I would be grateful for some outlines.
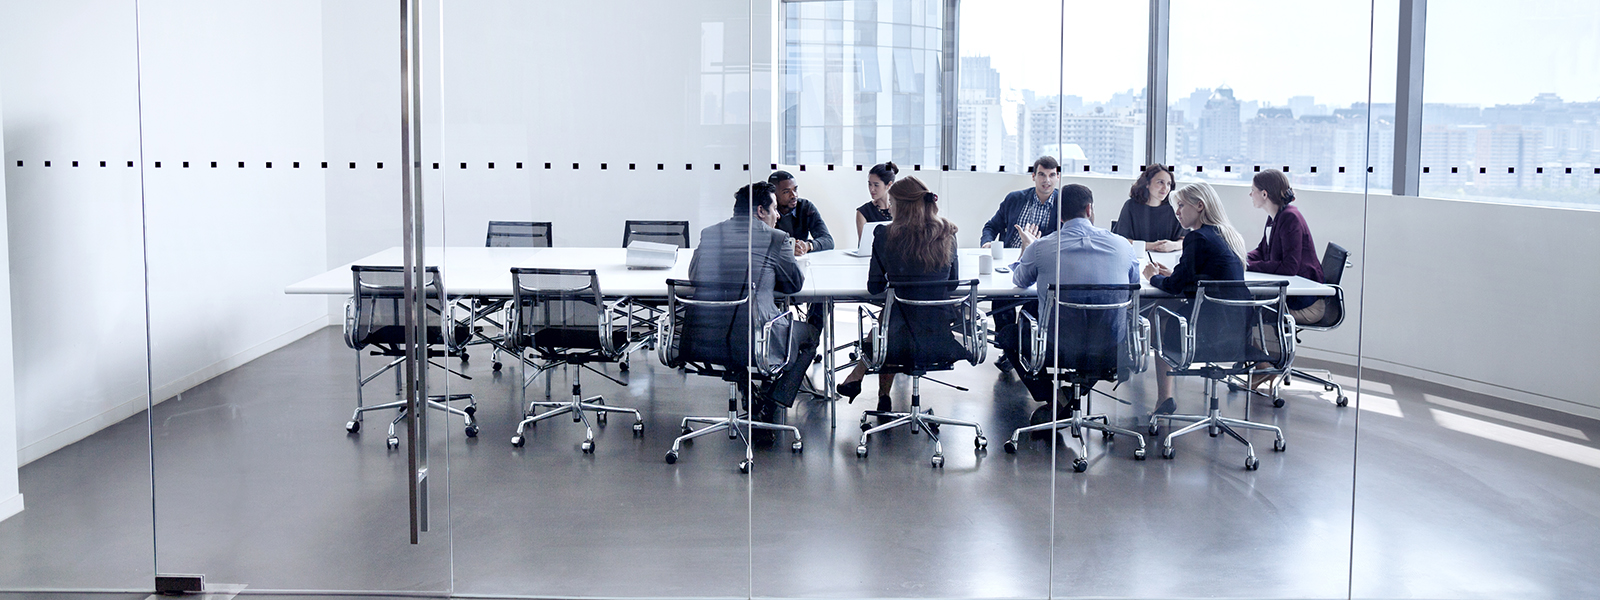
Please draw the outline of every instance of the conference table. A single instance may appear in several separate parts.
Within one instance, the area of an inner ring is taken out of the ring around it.
[[[632,269],[626,266],[626,248],[551,247],[546,248],[466,247],[426,247],[427,265],[439,267],[447,297],[507,299],[512,295],[511,268],[528,267],[595,270],[602,293],[608,297],[646,299],[667,297],[666,279],[687,279],[693,249],[679,249],[674,266],[664,269]],[[866,286],[870,259],[837,249],[810,253],[797,259],[806,278],[802,290],[788,297],[798,301],[823,303],[825,312],[823,348],[835,348],[833,309],[837,302],[869,299]],[[403,256],[401,247],[393,247],[287,286],[286,294],[351,295],[353,290],[352,266],[402,266]],[[1035,296],[1035,289],[1015,287],[1010,273],[979,274],[980,256],[991,251],[983,248],[961,248],[958,255],[961,279],[978,279],[977,292],[981,298],[1001,301]],[[1267,281],[1288,280],[1288,296],[1334,296],[1334,288],[1299,277],[1246,272],[1247,279]],[[834,352],[824,351],[824,395],[829,398],[835,397]],[[1021,249],[1007,248],[996,265],[1008,266],[1017,260]],[[1147,254],[1169,267],[1177,262],[1178,252]],[[1164,292],[1144,282],[1141,296],[1167,297]]]

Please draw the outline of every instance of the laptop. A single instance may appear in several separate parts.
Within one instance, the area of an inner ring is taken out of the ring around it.
[[[863,232],[857,249],[846,251],[846,254],[857,257],[868,257],[871,255],[873,243],[878,225],[886,225],[890,222],[872,222],[866,224],[863,228]]]

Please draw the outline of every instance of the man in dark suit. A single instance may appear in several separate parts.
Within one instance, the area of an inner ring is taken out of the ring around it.
[[[748,364],[752,358],[769,365],[781,363],[787,355],[793,359],[775,379],[762,386],[752,406],[753,420],[768,421],[776,414],[776,405],[790,406],[816,352],[819,331],[805,323],[781,318],[770,330],[766,355],[755,357],[755,333],[783,312],[777,307],[776,294],[794,294],[804,285],[804,275],[795,258],[793,237],[773,227],[779,216],[773,185],[761,182],[740,189],[735,195],[736,201],[732,218],[703,229],[689,268],[689,278],[697,282],[734,285],[750,290],[751,301],[711,323],[692,318],[688,323],[687,344],[720,346],[728,350],[740,365]]]
[[[1035,186],[1009,193],[993,216],[984,226],[980,240],[981,245],[986,248],[994,244],[1015,248],[1023,247],[1024,237],[1038,238],[1055,232],[1060,222],[1057,184],[1060,178],[1060,164],[1052,156],[1042,156],[1033,163],[1032,176]],[[992,312],[995,331],[1014,326],[1014,313],[1005,306],[996,306]],[[1003,373],[1015,367],[1009,357],[1003,355],[994,363]],[[1034,306],[1031,301],[1024,306]]]

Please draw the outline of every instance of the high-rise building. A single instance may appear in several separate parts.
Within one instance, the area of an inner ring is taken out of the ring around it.
[[[1239,101],[1235,99],[1231,88],[1222,85],[1205,102],[1200,121],[1200,156],[1206,161],[1226,161],[1238,158],[1241,150],[1241,122],[1239,118]]]

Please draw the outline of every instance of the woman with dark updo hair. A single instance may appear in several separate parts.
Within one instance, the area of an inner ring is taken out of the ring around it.
[[[865,225],[870,223],[891,221],[891,204],[888,192],[899,170],[893,161],[874,165],[870,170],[868,180],[868,189],[870,201],[858,207],[856,217],[858,240],[863,233]]]
[[[1250,196],[1253,206],[1267,213],[1267,219],[1263,236],[1258,246],[1247,254],[1246,271],[1303,277],[1318,283],[1323,282],[1323,272],[1312,235],[1302,214],[1292,203],[1296,198],[1287,175],[1276,169],[1266,169],[1254,175]],[[1326,311],[1326,300],[1320,297],[1290,296],[1286,300],[1287,307],[1297,323],[1314,323],[1322,320]],[[1259,376],[1252,383],[1253,388],[1271,380],[1273,376]]]
[[[903,283],[951,281],[959,279],[956,235],[958,226],[939,216],[938,198],[914,175],[895,183],[888,191],[896,218],[890,223],[876,225],[866,290],[873,295],[883,294],[890,282]],[[925,307],[907,305],[896,308],[901,317],[890,321],[888,356],[891,363],[905,363],[915,341],[921,343],[915,350],[922,356],[950,354],[952,362],[959,359],[962,350],[949,333],[957,312],[949,306]],[[839,393],[852,399],[861,392],[861,381],[865,375],[866,363],[863,359],[838,387]],[[939,286],[927,288],[911,288],[899,298],[930,300],[947,298],[950,290]],[[893,380],[893,373],[881,373],[879,379],[877,411],[888,412],[891,408],[889,393]],[[947,339],[951,342],[949,347],[936,347]]]

